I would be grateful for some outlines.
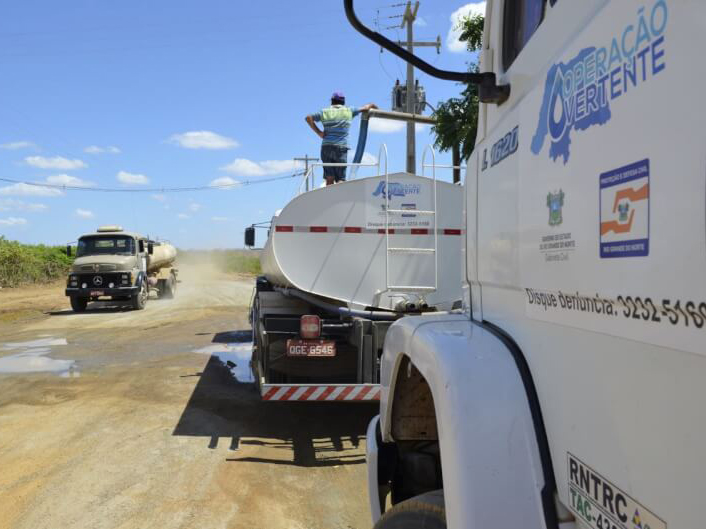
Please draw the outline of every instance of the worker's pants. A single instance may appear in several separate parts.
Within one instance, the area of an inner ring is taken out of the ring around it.
[[[329,163],[347,163],[347,154],[348,148],[340,146],[326,144],[322,144],[321,151],[321,159],[324,164]],[[346,177],[346,167],[328,167],[324,166],[323,170],[325,179],[328,183],[345,181]]]

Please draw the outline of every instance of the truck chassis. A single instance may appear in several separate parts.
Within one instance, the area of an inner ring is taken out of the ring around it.
[[[257,387],[264,401],[379,401],[380,358],[386,333],[393,321],[377,321],[360,317],[335,314],[275,287],[265,277],[258,277],[250,311],[250,320],[253,330],[253,352],[251,364]],[[302,315],[318,315],[321,320],[321,340],[335,342],[336,356],[322,357],[303,356],[295,357],[287,355],[287,339],[300,339],[300,323]]]

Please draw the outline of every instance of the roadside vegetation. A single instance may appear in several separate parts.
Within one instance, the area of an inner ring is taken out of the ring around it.
[[[47,283],[65,278],[73,260],[65,254],[65,247],[38,245],[29,245],[7,240],[4,236],[0,236],[0,287],[15,287],[28,284]]]
[[[221,271],[227,273],[257,275],[261,274],[260,261],[260,252],[253,250],[210,250],[206,251],[194,250],[178,250],[177,257],[177,262],[197,264],[210,261]]]
[[[464,88],[459,96],[439,103],[434,114],[437,120],[436,125],[432,126],[432,131],[435,135],[435,147],[441,152],[452,150],[454,157],[454,165],[460,165],[459,161],[468,159],[474,148],[477,131],[479,101],[478,92],[478,85],[460,83],[459,86]],[[475,54],[481,50],[484,19],[483,15],[473,15],[462,19],[456,29],[462,30],[458,40],[466,43],[467,52]],[[479,72],[479,64],[471,60],[468,64],[469,71]]]

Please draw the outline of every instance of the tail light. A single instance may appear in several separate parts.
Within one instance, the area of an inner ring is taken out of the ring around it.
[[[317,315],[302,315],[300,321],[300,336],[305,339],[316,339],[320,337],[321,333],[321,318]]]

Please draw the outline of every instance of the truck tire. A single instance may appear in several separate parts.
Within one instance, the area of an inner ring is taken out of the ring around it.
[[[445,511],[443,490],[435,490],[401,502],[388,511],[384,513],[375,525],[373,529],[446,529]]]
[[[135,310],[140,310],[144,309],[146,304],[149,293],[147,286],[143,279],[139,291],[131,298],[132,308]]]
[[[163,297],[167,299],[173,299],[175,295],[176,291],[176,281],[174,276],[170,276],[170,278],[164,281],[164,290]]]
[[[162,299],[166,297],[166,285],[167,281],[163,279],[159,279],[157,285],[157,297],[158,299]]]
[[[259,314],[258,310],[259,306],[259,301],[257,297],[254,299],[249,317],[252,329],[252,336],[253,348],[250,362],[250,366],[253,377],[254,383],[253,387],[258,395],[261,395],[261,375],[259,365],[260,365],[261,345],[261,339],[258,331],[259,325]]]
[[[74,312],[81,312],[85,311],[88,302],[87,298],[75,296],[70,296],[70,302],[71,306]]]

